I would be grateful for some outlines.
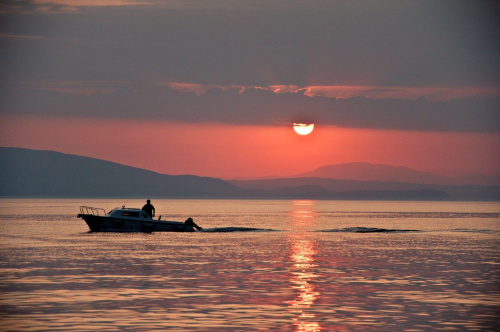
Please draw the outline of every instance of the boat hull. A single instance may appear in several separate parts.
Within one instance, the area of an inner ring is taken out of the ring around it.
[[[79,214],[78,217],[83,218],[92,232],[144,232],[148,233],[155,232],[194,232],[195,230],[193,226],[185,224],[181,222],[153,220],[135,220],[115,218],[104,216],[100,216],[83,214]]]

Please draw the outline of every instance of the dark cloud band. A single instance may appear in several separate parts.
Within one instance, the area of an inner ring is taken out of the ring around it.
[[[500,99],[431,101],[423,98],[415,99],[401,99],[389,98],[379,99],[360,97],[339,99],[319,96],[313,97],[306,95],[304,89],[297,92],[276,93],[265,89],[251,88],[246,89],[236,88],[224,89],[214,88],[203,93],[181,92],[164,85],[120,84],[110,91],[108,86],[100,90],[86,86],[80,93],[58,89],[23,87],[3,87],[2,103],[0,109],[3,114],[21,114],[80,117],[119,118],[188,122],[192,123],[215,122],[235,124],[272,125],[282,125],[295,122],[316,123],[320,125],[333,125],[341,127],[434,131],[500,132]]]

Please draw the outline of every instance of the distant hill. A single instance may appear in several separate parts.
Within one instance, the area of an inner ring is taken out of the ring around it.
[[[406,167],[356,162],[331,165],[326,165],[309,172],[296,175],[295,177],[309,177],[326,178],[344,180],[371,181],[385,181],[409,183],[422,184],[437,184],[460,185],[500,185],[500,174],[494,175],[472,174],[454,178],[440,176],[432,173],[419,171]]]
[[[225,181],[214,178],[189,175],[177,176],[167,175],[97,159],[48,151],[43,151],[15,148],[0,148],[0,197],[89,198],[119,197],[136,198],[229,198],[282,199],[325,199],[408,200],[500,200],[500,186],[468,186],[410,183],[391,181],[359,181],[312,177],[286,178],[246,181]]]
[[[410,183],[390,181],[369,181],[341,180],[325,178],[309,177],[302,177],[298,178],[285,178],[239,181],[234,180],[229,182],[241,188],[258,191],[259,190],[266,190],[288,194],[301,188],[303,197],[308,190],[315,198],[322,197],[332,199],[373,199],[402,200],[406,199],[417,200],[477,200],[496,201],[500,200],[500,186],[456,185],[428,184]]]
[[[238,195],[244,195],[245,191],[220,179],[187,175],[183,176],[171,176],[101,160],[49,151],[43,151],[15,148],[0,148],[0,196],[15,197],[136,197],[144,198],[163,197],[218,197],[223,198]]]

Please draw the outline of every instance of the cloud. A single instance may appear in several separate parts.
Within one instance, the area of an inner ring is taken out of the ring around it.
[[[497,60],[500,46],[496,41],[499,24],[493,14],[500,6],[494,2],[455,1],[425,2],[390,1],[386,2],[352,1],[239,1],[229,2],[216,0],[207,2],[189,1],[152,2],[148,5],[96,6],[79,7],[78,12],[52,14],[36,12],[28,16],[12,13],[3,14],[2,34],[40,36],[42,40],[16,41],[6,38],[0,40],[0,46],[11,51],[1,55],[4,80],[91,80],[166,81],[208,84],[256,86],[283,85],[314,86],[337,85],[348,86],[493,86],[499,83],[500,66]],[[27,7],[41,6],[40,2],[24,1]]]
[[[276,93],[297,92],[302,91],[306,95],[312,97],[320,96],[344,99],[356,97],[363,97],[377,99],[393,98],[398,99],[415,99],[424,98],[430,100],[439,101],[465,99],[489,99],[500,98],[500,87],[405,87],[396,87],[354,86],[312,86],[300,87],[292,85],[273,85],[268,88]]]
[[[138,84],[104,82],[97,88],[84,85],[77,91],[74,86],[50,86],[43,89],[37,86],[19,87],[4,87],[0,112],[6,114],[24,114],[72,117],[140,119],[194,123],[215,122],[232,124],[271,125],[284,125],[297,122],[356,128],[375,128],[432,131],[499,132],[500,128],[499,99],[467,99],[435,101],[422,98],[410,99],[353,97],[341,99],[321,96],[310,97],[305,90],[278,93],[264,88],[212,88],[205,91],[195,90],[200,86],[188,86],[197,92],[180,91],[178,86]]]
[[[127,6],[148,5],[153,2],[146,0],[143,1],[139,0],[3,0],[0,9],[0,13],[34,14],[35,13],[76,13],[81,12],[82,9],[86,7],[97,7],[120,6]]]
[[[62,3],[55,1],[48,1],[26,0],[3,0],[0,6],[0,13],[15,13],[25,15],[25,14],[42,13],[72,12],[75,10],[70,5]]]
[[[499,131],[500,45],[498,41],[499,21],[494,15],[500,7],[496,1],[385,1],[318,1],[282,0],[230,1],[132,1],[110,0],[98,7],[96,1],[9,1],[2,2],[0,34],[0,93],[2,113],[139,119],[143,118],[169,121],[275,125],[301,121],[349,127],[452,131]]]

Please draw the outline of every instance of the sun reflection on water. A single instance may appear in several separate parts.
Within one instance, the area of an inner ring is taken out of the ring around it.
[[[308,310],[320,296],[320,293],[312,282],[316,278],[320,276],[313,271],[316,266],[314,262],[314,257],[317,253],[313,241],[307,239],[301,230],[309,221],[315,217],[315,213],[312,209],[314,201],[294,201],[294,209],[291,214],[291,221],[300,233],[291,235],[291,239],[290,257],[292,262],[290,283],[293,290],[298,293],[294,299],[287,302],[288,306],[297,316],[293,319],[293,323],[296,327],[295,331],[303,331],[312,332],[321,330],[321,326],[316,320],[316,315],[312,312]]]

